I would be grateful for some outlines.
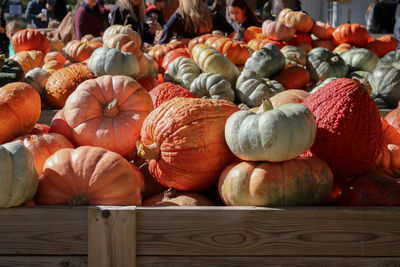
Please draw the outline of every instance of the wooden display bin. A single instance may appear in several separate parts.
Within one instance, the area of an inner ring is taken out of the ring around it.
[[[165,207],[161,208],[135,207],[78,207],[37,206],[0,209],[0,266],[112,266],[122,267],[127,266],[188,266],[192,267],[209,266],[329,266],[400,266],[400,207],[383,208],[321,207],[264,208],[252,207]]]

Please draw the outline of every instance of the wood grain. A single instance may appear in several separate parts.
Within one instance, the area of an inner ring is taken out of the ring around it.
[[[210,256],[400,256],[400,208],[357,208],[323,207],[273,209],[249,207],[239,208],[234,207],[188,208],[145,208],[137,207],[137,231],[138,255],[143,256],[149,255]]]
[[[65,267],[83,267],[88,265],[87,261],[87,257],[81,256],[0,256],[0,266],[15,267],[52,267],[56,266]]]
[[[280,266],[285,267],[291,266],[302,267],[322,266],[327,267],[357,267],[361,266],[366,267],[396,267],[400,266],[400,257],[256,257],[217,257],[175,256],[140,256],[138,259],[138,266],[143,267],[153,267],[157,266],[168,267],[180,267],[184,266],[197,267],[209,267],[213,266],[224,267],[261,267],[276,267]]]
[[[44,255],[83,255],[87,254],[87,208],[54,207],[46,206],[39,206],[35,207],[24,207],[4,209],[0,209],[0,254],[7,254],[11,255],[15,254]]]
[[[89,208],[88,213],[88,252],[89,266],[98,267],[123,267],[136,266],[136,220],[135,207],[104,207]]]

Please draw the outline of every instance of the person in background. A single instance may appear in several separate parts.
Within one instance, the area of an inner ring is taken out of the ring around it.
[[[25,14],[27,19],[31,20],[31,24],[36,28],[47,28],[49,20],[49,17],[47,13],[51,11],[51,6],[45,1],[47,0],[32,0],[28,3],[27,7],[26,12]]]
[[[275,18],[272,14],[272,4],[270,0],[267,0],[263,6],[262,9],[261,13],[261,17],[263,21],[268,20],[275,20]]]
[[[99,7],[97,4],[96,0],[85,0],[81,1],[79,0],[75,11],[73,17],[74,22],[76,39],[79,40],[87,34],[91,34],[96,37],[101,36],[105,30],[107,28],[108,24]]]
[[[373,0],[368,7],[365,15],[367,30],[371,33],[383,33],[381,34],[393,33],[396,21],[396,9],[398,4],[398,0]]]
[[[6,33],[9,40],[12,40],[13,35],[17,32],[23,29],[22,28],[21,24],[18,21],[14,20],[7,23],[6,28]],[[11,56],[15,54],[15,52],[12,47],[11,45],[11,41],[10,41],[8,49],[8,55]]]
[[[106,25],[108,28],[109,24],[108,19],[110,12],[111,11],[106,8],[105,8],[104,4],[104,0],[96,0],[98,7],[99,7],[104,20],[105,21],[107,25]]]
[[[229,14],[232,19],[232,25],[235,31],[235,35],[234,40],[243,41],[243,35],[246,29],[251,26],[255,26],[259,27],[261,26],[261,22],[257,20],[256,16],[253,12],[248,6],[245,0],[231,0],[228,6]]]
[[[165,6],[165,0],[153,0],[148,2],[150,3],[147,5],[146,12],[146,16],[148,21],[157,21],[161,26],[165,25],[165,22],[163,14],[163,9]]]
[[[152,44],[154,40],[154,36],[157,29],[157,24],[152,22],[150,25],[146,23],[146,18],[145,5],[144,0],[118,0],[114,7],[111,11],[109,17],[109,21],[110,25],[131,25],[133,30],[135,30],[141,37],[143,43]]]
[[[221,16],[214,15],[203,0],[180,0],[178,9],[175,12],[164,26],[160,43],[168,43],[175,34],[177,39],[187,43],[194,37],[209,33],[215,30],[218,30],[229,35],[235,31],[232,27],[225,19],[221,20]]]
[[[60,22],[62,21],[68,12],[66,6],[66,1],[64,0],[48,0],[51,9],[49,12],[49,17]]]
[[[0,6],[0,55],[3,54],[7,55],[6,56],[7,58],[8,54],[8,48],[10,41],[6,34],[6,24],[4,16],[4,3],[5,5],[4,1],[2,6]]]

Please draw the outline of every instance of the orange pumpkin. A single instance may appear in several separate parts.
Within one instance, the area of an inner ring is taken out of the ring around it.
[[[24,135],[32,131],[40,116],[41,110],[41,102],[39,93],[29,84],[20,82],[12,82],[0,88],[0,144],[8,142],[22,135]]]
[[[157,79],[151,76],[146,76],[136,79],[139,84],[145,89],[149,92],[159,84]]]
[[[51,60],[47,62],[42,66],[42,69],[50,73],[51,74],[55,72],[57,70],[61,69],[65,67],[62,63],[56,60]]]
[[[49,40],[42,34],[38,31],[33,29],[24,29],[26,30],[21,30],[14,34],[11,41],[11,45],[13,49],[16,53],[23,51],[36,50],[40,51],[44,54],[47,54],[51,49],[51,44]]]
[[[213,206],[215,205],[211,200],[204,196],[198,193],[194,192],[177,192],[175,188],[170,188],[164,192],[153,196],[147,199],[143,202],[143,206]]]
[[[285,69],[276,75],[272,77],[272,79],[277,81],[284,86],[286,90],[291,89],[301,89],[307,86],[311,83],[311,80],[309,72],[303,67],[297,66],[292,66]]]
[[[200,36],[199,36],[192,39],[190,41],[188,44],[188,49],[190,54],[191,54],[193,49],[196,45],[201,43],[205,43],[208,38],[216,36],[220,36],[219,35],[213,34],[205,34]]]
[[[329,51],[333,51],[336,47],[332,40],[327,40],[317,39],[312,41],[312,48],[320,47],[328,49]]]
[[[296,31],[294,27],[287,26],[279,21],[277,21],[265,20],[262,25],[262,32],[265,37],[269,39],[280,41],[287,41],[291,40],[294,36]]]
[[[37,170],[39,175],[43,172],[43,166],[48,157],[49,157],[57,151],[63,148],[74,148],[70,141],[69,141],[63,136],[59,134],[53,133],[42,133],[40,134],[34,134],[26,135],[17,139],[20,142],[32,152],[34,158],[36,170]]]
[[[97,47],[90,46],[88,42],[82,42],[78,40],[74,40],[69,42],[68,42],[64,48],[64,51],[66,56],[69,61],[74,62],[82,62],[90,58],[90,57],[93,52]]]
[[[332,34],[335,29],[334,27],[330,26],[330,25],[320,21],[316,21],[313,25],[312,30],[312,34],[316,36],[317,38],[325,40],[329,40],[332,39]]]
[[[181,56],[185,57],[190,58],[190,56],[189,52],[187,48],[178,48],[170,51],[164,56],[163,61],[161,66],[164,71],[167,70],[169,65],[177,58]]]
[[[106,40],[106,41],[103,46],[106,47],[112,48],[116,48],[119,42],[121,47],[131,41],[135,44],[136,49],[140,49],[141,45],[141,39],[139,34],[135,31],[131,32],[133,33],[128,34],[118,33],[114,35],[110,36],[110,38]]]
[[[290,89],[279,93],[271,97],[270,100],[274,108],[275,108],[288,103],[302,103],[309,95],[309,93],[303,90],[297,89]]]
[[[280,49],[287,45],[287,43],[282,41],[278,41],[272,40],[265,38],[258,38],[250,40],[247,45],[252,49],[255,51],[260,49],[268,43],[272,43],[278,46],[279,50]]]
[[[75,149],[67,148],[59,150],[47,159],[43,168],[43,172],[39,178],[39,187],[35,199],[36,204],[49,205],[141,205],[141,193],[144,188],[143,176],[137,169],[120,155],[102,148],[89,146],[82,146]]]
[[[279,13],[278,20],[287,26],[292,27],[294,27],[295,30],[299,32],[305,33],[309,32],[312,28],[313,26],[313,22],[312,18],[302,11],[294,11],[290,9],[284,9]]]
[[[222,37],[211,37],[206,40],[205,44],[215,48],[229,59],[234,64],[239,66],[244,65],[247,60],[251,55],[252,51],[244,42],[234,41],[230,38],[226,37]]]
[[[50,127],[49,132],[52,133],[57,133],[62,135],[68,139],[74,146],[77,146],[76,142],[73,141],[72,130],[68,125],[65,120],[64,111],[64,109],[60,109],[54,116],[51,121],[50,123]]]
[[[235,159],[225,141],[224,128],[227,118],[240,109],[230,101],[198,98],[185,98],[177,97],[162,104],[149,114],[143,124],[141,132],[141,141],[137,144],[140,157],[148,160],[150,172],[159,183],[167,187],[172,187],[184,191],[196,191],[205,189],[214,185],[224,167]]]
[[[370,36],[367,30],[363,25],[355,24],[344,24],[339,26],[332,32],[333,40],[337,46],[338,45],[344,43],[349,43],[354,45],[358,47],[366,47],[368,44]]]
[[[18,62],[21,66],[25,74],[30,70],[31,70],[37,67],[41,67],[43,65],[43,61],[44,55],[41,51],[37,50],[31,50],[29,51],[22,51],[15,54],[11,56],[11,58]]]
[[[391,51],[396,50],[397,45],[397,41],[396,40],[392,35],[388,34],[379,37],[375,39],[368,44],[367,49],[368,49],[379,56],[380,57],[382,57]]]
[[[183,42],[179,41],[174,41],[176,42],[172,42],[165,44],[160,45],[156,45],[150,48],[150,49],[148,52],[149,55],[154,58],[154,59],[158,65],[159,67],[160,65],[161,67],[164,56],[170,51],[179,48],[185,48],[186,46]]]
[[[66,62],[66,59],[62,53],[53,51],[55,52],[50,52],[45,55],[44,60],[45,63],[52,60],[55,60],[63,64]]]
[[[257,38],[257,35],[261,33],[262,33],[262,28],[260,27],[255,26],[251,26],[247,28],[246,29],[243,36],[243,40],[246,44],[247,43],[251,40]]]
[[[336,47],[333,51],[335,53],[339,54],[343,53],[343,52],[353,48],[356,48],[356,46],[348,43],[343,43],[337,46]]]
[[[97,78],[88,80],[80,84],[78,88],[70,95],[65,104],[64,109],[64,113],[65,119],[68,125],[72,130],[73,138],[80,146],[88,145],[102,147],[120,154],[123,156],[128,156],[136,153],[136,141],[139,140],[140,130],[143,122],[146,117],[153,109],[153,104],[149,93],[135,80],[127,76],[117,75],[113,76],[109,75],[105,75]]]

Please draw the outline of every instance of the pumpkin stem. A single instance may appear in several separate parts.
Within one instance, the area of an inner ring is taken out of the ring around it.
[[[160,150],[157,144],[157,143],[154,142],[154,143],[148,146],[147,146],[140,141],[138,140],[136,143],[137,153],[140,158],[145,159],[153,159],[158,160],[160,157]]]
[[[170,188],[167,190],[163,192],[163,201],[166,201],[171,199],[172,198],[176,197],[176,189],[172,187],[173,188]]]
[[[72,206],[85,206],[89,205],[89,201],[85,195],[79,195],[74,197],[69,200],[68,204]]]
[[[103,112],[104,115],[108,117],[114,117],[119,114],[119,110],[117,106],[117,98],[116,98],[106,106]]]
[[[6,55],[2,54],[0,56],[0,71],[1,71],[5,63],[5,56]]]
[[[339,57],[340,56],[337,55],[333,56],[331,59],[330,57],[330,62],[333,63],[337,63],[339,61]]]
[[[271,102],[268,98],[263,98],[262,103],[257,112],[258,113],[263,113],[269,110],[272,110],[273,108],[273,106]]]
[[[369,79],[364,78],[360,80],[360,82],[365,91],[369,94],[371,94],[372,90],[372,88],[368,80]]]

